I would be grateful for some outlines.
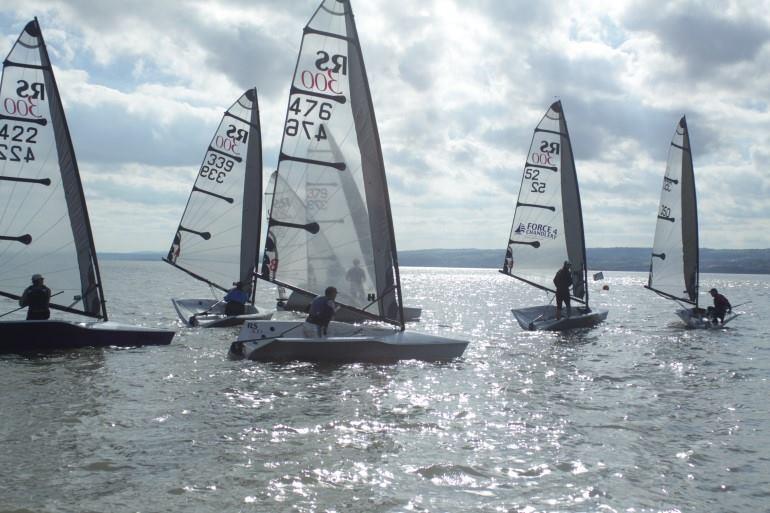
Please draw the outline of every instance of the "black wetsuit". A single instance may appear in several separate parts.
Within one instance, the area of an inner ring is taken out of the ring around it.
[[[570,308],[570,294],[569,289],[573,284],[571,273],[569,269],[561,268],[556,274],[553,281],[556,288],[556,302],[557,310],[561,310],[563,302],[567,308]]]
[[[49,305],[51,294],[50,289],[44,285],[37,285],[33,284],[24,291],[19,305],[28,307],[27,316],[27,320],[45,320],[50,318],[50,312]]]

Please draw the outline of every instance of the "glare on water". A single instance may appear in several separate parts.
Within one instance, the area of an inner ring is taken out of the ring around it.
[[[299,363],[280,365],[226,360],[226,352],[238,329],[209,330],[180,328],[171,346],[130,349],[84,350],[32,358],[0,356],[1,455],[0,511],[245,511],[343,511],[347,512],[542,511],[761,511],[766,509],[770,454],[765,426],[770,419],[766,396],[770,351],[766,329],[759,316],[759,305],[767,303],[770,281],[766,276],[703,275],[702,286],[720,288],[744,313],[726,330],[686,331],[679,326],[674,304],[644,290],[645,274],[605,272],[605,281],[591,283],[591,304],[610,309],[607,322],[591,330],[566,334],[522,332],[509,311],[513,307],[541,304],[551,298],[492,270],[402,268],[406,305],[423,307],[423,320],[410,329],[470,339],[465,358],[445,365],[408,362],[386,366],[322,366]],[[208,290],[160,262],[105,262],[101,265],[112,319],[154,326],[177,326],[169,297],[207,297]],[[269,308],[276,299],[275,290],[261,284],[257,303]]]

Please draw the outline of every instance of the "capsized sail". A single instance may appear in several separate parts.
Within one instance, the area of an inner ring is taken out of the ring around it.
[[[676,128],[669,149],[666,171],[664,175],[647,287],[664,296],[697,306],[698,296],[699,264],[697,205],[691,148],[686,120],[683,115]]]
[[[350,3],[346,0],[324,0],[305,28],[292,84],[277,172],[280,179],[275,180],[268,226],[268,239],[265,257],[272,282],[303,292],[320,296],[329,285],[338,289],[337,302],[377,319],[403,327],[403,310],[393,226],[382,154],[372,102]]]
[[[107,318],[96,254],[76,158],[51,64],[39,25],[36,19],[27,24],[5,60],[0,85],[0,295],[16,300],[28,285],[32,274],[41,274],[54,292],[64,292],[52,298],[51,308],[103,319]]]
[[[522,177],[503,268],[503,272],[539,288],[556,293],[553,278],[565,261],[571,262],[573,283],[572,298],[580,302],[588,303],[586,258],[582,214],[575,165],[565,118],[562,110],[561,101],[553,103],[534,131]]]
[[[164,260],[193,276],[222,290],[229,290],[231,282],[253,283],[259,250],[261,219],[262,158],[259,113],[256,88],[245,92],[225,113],[207,149],[170,249]]]

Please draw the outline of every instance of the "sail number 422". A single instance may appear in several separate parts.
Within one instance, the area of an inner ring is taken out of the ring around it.
[[[35,144],[38,131],[36,127],[26,127],[15,125],[4,124],[0,129],[0,137],[4,142],[0,144],[0,161],[7,160],[14,162],[29,162],[35,160],[35,156],[32,150],[31,146],[25,146],[21,144],[11,144],[15,142],[18,143]],[[6,143],[10,139],[11,145]]]

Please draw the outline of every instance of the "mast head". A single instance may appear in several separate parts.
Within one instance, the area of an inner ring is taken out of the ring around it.
[[[31,36],[36,38],[40,37],[40,30],[39,25],[36,18],[26,25],[24,30]]]
[[[559,99],[550,106],[550,109],[554,111],[555,112],[561,113],[562,111],[561,101]]]
[[[688,128],[687,127],[686,118],[687,117],[683,115],[679,122],[679,126],[684,129]]]

